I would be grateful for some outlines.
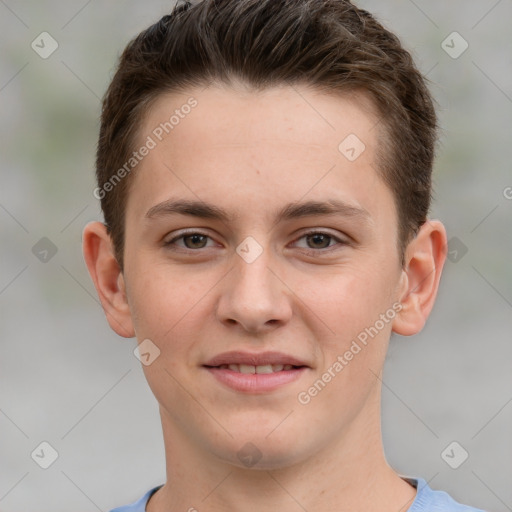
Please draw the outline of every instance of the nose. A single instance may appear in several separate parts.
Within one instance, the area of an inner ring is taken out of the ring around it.
[[[223,323],[229,326],[237,325],[241,330],[256,334],[264,333],[284,325],[290,320],[292,313],[292,300],[293,294],[282,275],[282,267],[278,265],[277,259],[272,256],[270,249],[265,248],[261,254],[253,261],[244,258],[237,253],[233,254],[234,267],[221,282],[221,292],[217,309],[217,317]]]

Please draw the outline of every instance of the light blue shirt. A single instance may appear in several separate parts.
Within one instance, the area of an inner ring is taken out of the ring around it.
[[[484,512],[483,510],[464,505],[457,502],[448,494],[443,491],[432,490],[424,479],[420,478],[401,477],[417,489],[417,494],[413,502],[406,512]],[[147,503],[152,494],[158,490],[162,486],[158,486],[150,490],[137,501],[129,505],[116,508],[109,512],[145,512]]]

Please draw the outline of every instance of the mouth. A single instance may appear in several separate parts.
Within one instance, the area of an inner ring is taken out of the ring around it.
[[[273,391],[300,378],[311,367],[295,357],[275,352],[256,353],[238,352],[227,352],[214,357],[202,365],[215,379],[223,385],[240,392],[259,394]]]
[[[297,367],[308,366],[306,362],[287,354],[279,352],[268,352],[254,353],[242,351],[231,351],[219,354],[205,362],[204,366],[210,367],[233,366],[232,370],[237,371],[237,367],[242,370],[246,367],[267,367],[267,371],[263,370],[262,373],[269,373],[268,367],[275,367],[277,371],[281,371],[288,366]],[[247,371],[243,373],[259,373],[255,371]]]
[[[234,364],[224,364],[217,366],[212,366],[204,365],[208,368],[218,368],[224,370],[228,369],[234,372],[246,374],[268,374],[280,372],[284,371],[288,371],[304,367],[305,366],[297,366],[289,364],[270,364],[262,365]]]

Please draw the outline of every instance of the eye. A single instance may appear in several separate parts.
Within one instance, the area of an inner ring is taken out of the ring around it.
[[[170,240],[164,242],[165,247],[170,247],[175,246],[182,249],[194,250],[201,249],[206,247],[206,242],[210,237],[206,234],[201,232],[195,231],[188,232],[182,232],[180,235],[176,236]],[[183,240],[185,246],[176,244],[176,242],[179,240]]]
[[[325,250],[334,250],[331,248],[336,248],[336,245],[341,246],[348,245],[347,241],[326,232],[320,231],[310,231],[305,233],[294,242],[295,244],[302,239],[306,240],[307,247],[295,245],[309,253],[328,252]],[[205,233],[198,231],[191,231],[187,232],[182,232],[171,239],[164,242],[164,246],[173,249],[179,249],[195,251],[202,249],[207,248],[207,241],[212,238]],[[184,244],[178,244],[177,241],[182,241]]]
[[[310,231],[303,234],[295,243],[300,240],[305,239],[308,246],[306,247],[299,247],[306,249],[307,252],[312,252],[317,253],[321,250],[329,249],[329,250],[337,245],[348,245],[348,242],[331,234],[325,232],[319,231]],[[338,244],[330,245],[334,241],[338,242]]]

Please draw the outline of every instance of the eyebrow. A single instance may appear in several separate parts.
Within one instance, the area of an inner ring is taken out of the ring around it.
[[[313,201],[289,203],[275,214],[275,222],[278,222],[311,216],[334,215],[356,218],[367,221],[371,218],[369,212],[361,207],[352,205],[337,199],[329,199],[325,201]],[[145,217],[149,219],[178,214],[192,216],[197,218],[218,220],[227,223],[232,222],[240,216],[231,214],[219,207],[202,201],[177,199],[179,200],[168,199],[152,207],[146,212]]]

